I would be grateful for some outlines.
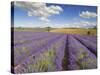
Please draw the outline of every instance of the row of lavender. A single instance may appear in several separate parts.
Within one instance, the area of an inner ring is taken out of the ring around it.
[[[25,43],[21,43],[19,46],[18,44],[14,46],[15,53],[14,54],[15,68],[15,72],[18,73],[34,72],[38,72],[40,71],[42,72],[48,70],[46,71],[50,71],[61,70],[62,66],[61,68],[61,62],[60,62],[63,57],[64,54],[62,53],[65,51],[60,52],[59,50],[62,50],[60,49],[64,50],[65,43],[64,43],[65,41],[63,40],[66,40],[66,35],[62,34],[58,35],[60,34],[49,33],[48,35],[48,33],[44,33],[44,37],[42,33],[38,36],[37,37],[39,38],[35,39],[34,37],[29,40],[30,39],[27,39],[31,42]],[[52,67],[54,68],[48,68],[51,67],[54,65],[55,67],[56,68]],[[24,39],[24,37],[22,38],[26,41],[27,38]],[[27,66],[22,67],[23,65],[24,64]],[[57,64],[58,60],[59,62],[59,64]],[[41,67],[43,69],[38,69]],[[27,67],[27,68],[24,67],[28,66]],[[58,56],[61,55],[60,57]],[[51,62],[51,66],[50,64]],[[54,64],[55,62],[56,64]],[[31,40],[33,41],[30,41]],[[60,41],[57,41],[58,40]]]
[[[79,37],[79,35],[75,36],[77,35],[69,35],[68,38],[69,36],[68,40],[68,44],[69,56],[69,65],[68,66],[69,70],[85,69],[92,69],[97,68],[97,58],[94,52],[93,54],[92,51],[93,49],[90,49],[93,45],[94,49],[95,52],[97,52],[96,47],[96,45],[91,44],[94,42],[88,41],[87,43],[87,39],[82,39],[84,38]],[[81,42],[79,41],[81,38]],[[84,45],[83,43],[84,41]]]
[[[64,63],[68,65],[64,67],[67,67],[68,70],[85,69],[89,69],[96,68],[97,66],[97,59],[96,52],[97,54],[96,45],[96,37],[88,36],[72,35],[55,33],[41,32],[37,33],[29,32],[15,32],[14,37],[14,67],[15,73],[24,73],[39,72],[54,71],[58,71],[65,70],[62,62],[64,58],[65,54],[67,57],[67,63]],[[93,45],[93,49],[91,48]],[[90,41],[94,40],[93,41],[93,42]],[[94,44],[91,44],[92,43]]]

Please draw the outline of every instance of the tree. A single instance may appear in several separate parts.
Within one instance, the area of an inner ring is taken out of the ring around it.
[[[48,32],[50,31],[51,27],[46,27]]]
[[[94,26],[93,29],[97,29],[97,26]]]
[[[90,31],[88,31],[87,34],[90,35]]]

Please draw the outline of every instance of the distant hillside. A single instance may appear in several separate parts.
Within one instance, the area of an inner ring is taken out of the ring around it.
[[[13,29],[16,31],[27,31],[40,32],[48,32],[48,28],[27,28],[17,27]],[[50,28],[50,30],[54,30],[56,28]]]

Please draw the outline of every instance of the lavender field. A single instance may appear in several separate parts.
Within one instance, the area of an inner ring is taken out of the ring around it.
[[[14,31],[14,42],[13,40],[14,48],[14,63],[13,67],[14,69],[14,73],[24,73],[41,72],[46,72],[59,71],[74,70],[91,69],[96,69],[97,67],[97,38],[96,36],[88,35],[69,34],[59,33],[45,32],[41,32],[23,31]]]

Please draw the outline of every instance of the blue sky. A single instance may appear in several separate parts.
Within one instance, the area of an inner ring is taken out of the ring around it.
[[[28,3],[28,1],[26,6],[24,2],[19,3],[21,2],[16,2],[14,6],[14,26],[17,27],[48,27],[46,26],[55,27],[60,27],[58,28],[63,27],[86,27],[84,28],[88,27],[92,27],[97,25],[97,7],[95,6],[86,6],[74,5],[70,5],[64,4],[66,5],[60,4],[52,4],[40,3],[42,4],[34,3]],[[34,12],[35,10],[36,12],[36,13]],[[27,13],[29,12],[30,14]],[[43,12],[42,14],[40,13]]]

